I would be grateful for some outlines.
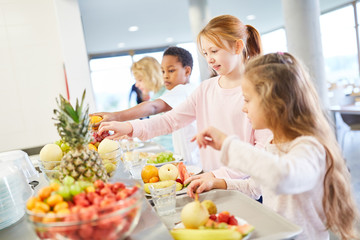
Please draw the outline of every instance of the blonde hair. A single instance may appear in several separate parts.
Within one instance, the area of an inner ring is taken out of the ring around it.
[[[155,58],[151,57],[145,57],[134,63],[131,67],[131,70],[135,78],[141,78],[145,85],[147,89],[154,92],[158,92],[163,85],[164,85],[162,75],[161,69],[161,65],[159,63]]]
[[[351,190],[350,174],[343,158],[333,130],[325,113],[321,107],[318,95],[313,85],[307,72],[301,63],[288,53],[276,53],[258,57],[250,60],[246,66],[244,76],[246,80],[250,81],[261,98],[262,107],[266,115],[272,117],[267,120],[269,128],[273,130],[275,140],[280,133],[288,139],[292,139],[304,135],[313,136],[323,145],[326,152],[326,171],[323,184],[324,186],[324,193],[322,203],[325,215],[327,220],[326,225],[333,232],[341,236],[342,239],[349,239],[355,237],[354,228],[354,224],[358,217],[357,208]]]
[[[252,57],[262,54],[262,48],[260,35],[256,29],[250,25],[245,25],[237,18],[233,16],[229,15],[222,15],[212,19],[200,32],[197,37],[197,43],[199,51],[202,52],[201,38],[205,38],[214,43],[218,47],[230,51],[223,41],[227,42],[231,48],[235,47],[236,41],[241,39],[244,43],[243,60],[246,61]]]

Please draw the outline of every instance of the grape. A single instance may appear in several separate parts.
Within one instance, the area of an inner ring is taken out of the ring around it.
[[[61,138],[60,140],[55,141],[55,144],[59,146],[60,148],[62,143],[62,142]]]
[[[51,179],[50,182],[50,184],[57,183],[57,184],[61,184],[61,182],[57,179]]]
[[[72,199],[71,198],[70,188],[67,186],[63,186],[65,185],[61,186],[60,186],[59,190],[56,192],[64,198],[62,199],[68,200]]]
[[[65,142],[61,144],[60,148],[61,148],[63,152],[68,152],[70,149],[70,147],[68,143]]]
[[[75,196],[76,195],[82,192],[83,191],[81,187],[79,186],[81,185],[75,184],[70,186],[70,191],[71,195]]]
[[[81,189],[84,189],[88,187],[88,186],[92,186],[93,184],[89,182],[85,181],[77,181],[75,184],[79,185]]]
[[[70,176],[66,176],[63,180],[64,185],[70,186],[71,185],[75,182],[74,178]]]

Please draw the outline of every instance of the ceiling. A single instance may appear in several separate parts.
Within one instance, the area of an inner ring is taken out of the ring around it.
[[[88,55],[113,55],[130,50],[145,49],[164,47],[178,43],[189,42],[193,40],[189,19],[189,0],[78,0],[82,19]],[[283,26],[283,18],[281,0],[207,0],[208,5],[211,17],[226,14],[230,14],[236,16],[246,24],[252,25],[262,33],[269,32]],[[353,1],[351,0],[320,0],[320,6],[321,12],[325,12]],[[129,32],[128,28],[135,25],[140,29],[135,32]],[[253,20],[247,20],[247,15],[254,15],[257,17]],[[167,38],[172,38],[174,42],[168,42]],[[119,47],[120,42],[123,46]]]

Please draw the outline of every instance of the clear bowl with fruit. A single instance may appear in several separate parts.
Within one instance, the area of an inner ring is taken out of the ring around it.
[[[103,162],[103,164],[110,179],[113,175],[114,175],[119,165],[119,161],[121,161],[122,151],[122,150],[118,142],[116,141],[105,139],[100,144],[98,150],[99,155]]]
[[[59,179],[60,175],[60,166],[61,160],[59,161],[45,161],[39,160],[39,167],[42,173],[43,171],[44,175],[48,181],[55,179]]]
[[[130,235],[136,226],[140,217],[143,198],[143,190],[140,181],[128,179],[122,179],[121,182],[111,183],[104,183],[99,180],[92,184],[84,186],[85,190],[78,192],[71,196],[64,195],[64,198],[59,194],[64,185],[55,187],[53,190],[52,185],[57,185],[57,183],[53,183],[49,186],[39,190],[39,194],[28,201],[26,211],[27,219],[33,229],[40,239],[91,239],[123,239]],[[71,185],[77,185],[76,182]]]

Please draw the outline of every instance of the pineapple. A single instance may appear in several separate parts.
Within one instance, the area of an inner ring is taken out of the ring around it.
[[[84,91],[80,106],[77,98],[75,110],[72,106],[61,94],[57,101],[58,109],[54,109],[55,116],[53,119],[57,121],[55,124],[60,137],[70,146],[70,151],[62,158],[60,166],[61,180],[68,175],[77,180],[84,180],[93,182],[99,179],[107,182],[108,177],[105,169],[103,165],[102,160],[97,152],[89,149],[88,145],[91,139],[91,135],[89,125],[90,122],[88,113],[89,109],[89,106],[83,107],[86,90]]]

